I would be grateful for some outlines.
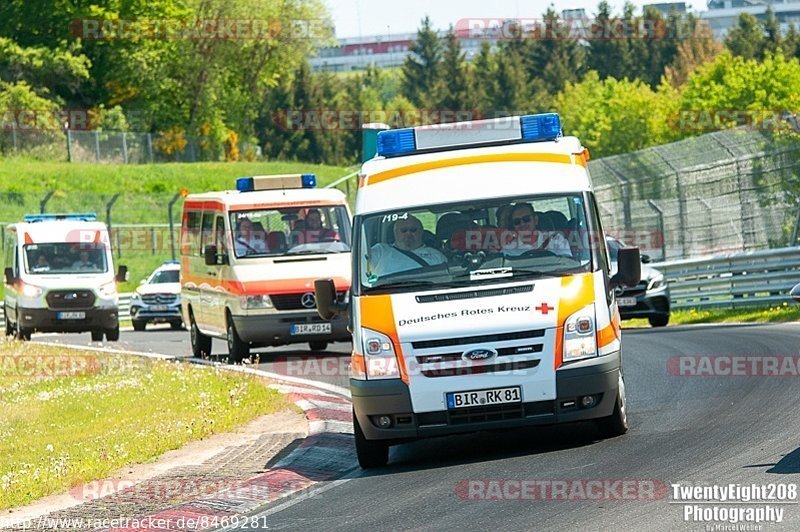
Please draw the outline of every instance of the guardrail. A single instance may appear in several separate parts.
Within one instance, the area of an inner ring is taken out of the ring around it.
[[[119,293],[119,318],[122,320],[126,320],[130,319],[130,301],[132,293]],[[0,306],[0,321],[4,320],[4,309],[1,303]]]
[[[800,247],[776,249],[655,263],[650,265],[663,273],[670,286],[672,309],[692,308],[740,308],[779,305],[785,302],[794,303],[789,293],[795,284],[800,283]]]

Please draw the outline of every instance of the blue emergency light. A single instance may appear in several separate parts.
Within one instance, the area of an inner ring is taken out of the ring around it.
[[[387,157],[412,154],[423,151],[437,151],[501,143],[553,141],[561,137],[561,127],[559,115],[555,113],[540,114],[447,124],[384,131],[378,132],[377,145],[377,155]]]
[[[236,189],[240,192],[249,192],[267,190],[298,189],[299,188],[315,188],[317,183],[315,174],[295,174],[293,175],[259,176],[238,178],[236,182]]]
[[[63,220],[82,221],[96,221],[96,213],[70,213],[68,214],[32,214],[24,215],[23,220],[25,223],[29,223],[49,221],[59,221]]]

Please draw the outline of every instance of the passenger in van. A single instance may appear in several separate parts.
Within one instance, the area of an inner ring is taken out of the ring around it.
[[[49,271],[50,267],[49,263],[45,255],[43,253],[38,255],[36,263],[33,267],[33,271],[40,272]]]
[[[339,237],[334,230],[323,227],[321,214],[318,209],[309,209],[304,219],[302,234],[300,235],[301,243],[307,243],[330,242],[335,240]]]
[[[496,210],[497,227],[504,229],[514,229],[511,226],[511,215],[513,208],[513,206],[509,204],[505,205],[499,206]]]
[[[266,236],[263,232],[256,229],[250,219],[246,217],[242,217],[237,222],[234,246],[236,255],[240,257],[242,256],[266,253],[268,250],[266,244]]]
[[[396,220],[393,230],[395,240],[394,244],[379,243],[374,245],[370,250],[370,272],[375,275],[382,276],[413,269],[445,263],[447,259],[443,253],[423,243],[423,226],[419,219],[409,214],[408,218]]]
[[[572,256],[570,245],[561,232],[541,230],[538,229],[539,216],[530,204],[526,203],[515,204],[510,216],[511,228],[515,233],[511,239],[504,243],[502,250],[506,255],[520,255],[531,250],[544,250],[549,251],[557,255]]]
[[[79,260],[74,262],[72,266],[72,270],[96,270],[97,266],[90,260],[90,256],[88,251],[81,251],[79,256]]]

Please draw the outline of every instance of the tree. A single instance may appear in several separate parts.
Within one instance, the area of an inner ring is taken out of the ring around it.
[[[672,63],[665,68],[665,76],[670,85],[677,88],[683,85],[691,73],[701,66],[714,60],[723,50],[722,45],[715,39],[709,26],[695,19],[693,28],[687,38],[682,40],[678,46],[677,53]]]
[[[462,52],[460,42],[451,28],[445,38],[444,51],[432,97],[435,110],[458,111],[472,109],[472,102],[469,87],[468,71],[464,53]]]
[[[403,74],[402,95],[418,107],[431,107],[432,97],[438,76],[438,71],[442,55],[441,44],[436,33],[432,28],[430,19],[426,17],[422,22],[422,26],[418,31],[416,40],[411,45],[410,52],[405,59],[401,69]]]
[[[783,39],[781,34],[780,25],[772,9],[768,6],[765,14],[765,18],[762,24],[764,32],[764,38],[762,42],[763,47],[758,57],[764,57],[766,53],[770,53],[774,54],[783,50]]]
[[[630,54],[628,43],[626,39],[613,38],[623,21],[613,18],[610,5],[606,0],[602,0],[598,6],[598,10],[595,16],[595,31],[589,36],[587,64],[588,68],[598,72],[600,79],[604,79],[608,77],[620,78],[629,76]]]
[[[491,46],[488,41],[483,41],[478,54],[474,59],[471,70],[472,72],[470,87],[470,92],[474,100],[476,109],[484,116],[491,116],[492,112],[496,108],[494,102],[493,97],[497,92],[497,68],[496,59],[492,51]]]
[[[754,16],[747,13],[740,13],[737,24],[728,34],[724,42],[727,49],[735,56],[751,59],[760,57],[762,51],[765,47],[764,42],[764,33],[762,28],[758,21]]]
[[[563,89],[567,83],[579,81],[586,70],[586,57],[584,48],[581,46],[570,22],[562,20],[551,6],[543,15],[544,22],[542,39],[531,41],[529,49],[530,59],[527,63],[529,68],[528,77],[533,83],[533,102],[540,110],[548,107],[553,96]]]

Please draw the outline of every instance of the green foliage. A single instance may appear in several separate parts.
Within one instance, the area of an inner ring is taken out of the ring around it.
[[[441,44],[435,30],[431,27],[431,20],[427,17],[423,20],[416,39],[410,47],[410,53],[405,60],[402,66],[403,79],[402,94],[415,105],[420,108],[431,107],[432,97],[439,75],[439,67],[442,55]]]

